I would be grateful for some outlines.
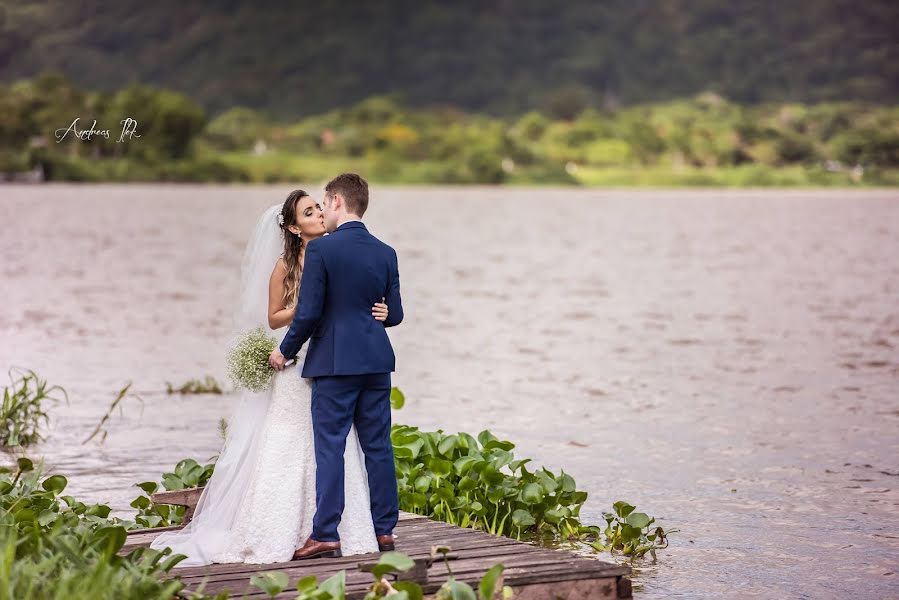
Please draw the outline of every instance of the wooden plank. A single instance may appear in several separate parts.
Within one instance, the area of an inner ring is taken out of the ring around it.
[[[548,549],[481,531],[461,528],[408,513],[401,513],[396,530],[396,550],[418,558],[430,556],[432,545],[448,545],[457,558],[449,563],[455,578],[475,586],[486,571],[496,564],[504,564],[505,583],[519,591],[520,597],[526,600],[546,597],[550,593],[566,600],[577,598],[630,598],[630,583],[624,576],[630,573],[629,567],[604,562],[563,550]],[[246,594],[250,598],[266,598],[266,593],[249,586],[249,580],[254,574],[272,571],[283,571],[293,583],[304,576],[315,575],[321,582],[341,570],[347,571],[348,599],[361,599],[372,583],[371,575],[358,570],[358,564],[377,561],[378,552],[335,559],[319,559],[260,565],[240,563],[219,564],[174,569],[169,576],[181,578],[190,590],[202,589],[210,595],[226,590],[233,594]],[[428,571],[428,582],[422,586],[426,594],[433,594],[446,579],[448,572],[443,560],[437,559]],[[126,548],[148,545],[163,529],[129,532]],[[296,597],[295,588],[283,593],[284,598]]]
[[[179,490],[163,491],[152,494],[150,496],[151,501],[156,504],[167,504],[185,506],[196,506],[204,488],[199,488],[188,488]]]

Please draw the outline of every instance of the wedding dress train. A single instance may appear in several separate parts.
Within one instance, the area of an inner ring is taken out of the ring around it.
[[[300,376],[300,367],[294,365],[275,375],[267,412],[261,425],[252,458],[240,466],[249,472],[246,488],[222,490],[217,480],[218,466],[204,492],[192,522],[181,530],[161,533],[150,545],[154,548],[172,547],[173,551],[188,556],[177,566],[194,566],[215,563],[272,563],[289,561],[293,553],[311,534],[315,503],[315,461],[311,412],[311,384]],[[345,455],[345,509],[338,529],[343,556],[378,551],[371,515],[368,480],[363,453],[354,426],[348,435]],[[239,502],[207,496],[222,492],[241,495]],[[219,460],[226,460],[227,444]],[[209,513],[227,513],[230,507],[233,515]],[[240,409],[233,416],[239,418]]]

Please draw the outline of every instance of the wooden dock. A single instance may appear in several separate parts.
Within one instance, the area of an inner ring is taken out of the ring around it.
[[[396,550],[415,558],[430,558],[432,546],[450,546],[451,552],[450,567],[455,577],[477,589],[477,583],[487,570],[496,564],[504,564],[505,584],[513,588],[515,600],[583,600],[590,599],[615,600],[632,598],[629,567],[604,562],[565,551],[545,549],[504,537],[495,536],[479,531],[461,528],[408,513],[402,513],[395,532]],[[347,600],[361,599],[373,581],[372,574],[360,571],[359,564],[377,562],[379,555],[374,553],[333,559],[318,559],[261,565],[239,563],[177,568],[172,571],[172,575],[180,576],[190,590],[195,590],[205,581],[204,593],[215,594],[227,589],[234,597],[263,598],[269,597],[262,590],[248,585],[252,575],[268,571],[281,571],[288,575],[291,586],[276,598],[295,598],[297,594],[294,585],[302,576],[315,575],[320,583],[340,570],[346,570]],[[448,576],[446,566],[441,558],[412,580],[421,585],[426,595],[435,593]],[[123,553],[140,546],[147,546],[163,529],[137,530],[129,534]]]

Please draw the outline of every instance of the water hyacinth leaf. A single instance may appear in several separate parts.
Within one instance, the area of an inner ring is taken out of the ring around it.
[[[458,485],[459,491],[464,493],[469,492],[475,489],[480,485],[477,479],[474,479],[469,476],[467,476],[462,479]]]
[[[568,493],[572,493],[576,491],[576,485],[574,479],[563,471],[560,477],[561,488],[563,492]]]
[[[447,456],[451,456],[452,452],[455,448],[458,441],[458,436],[454,435],[449,435],[442,439],[438,444],[438,451],[440,455]]]
[[[512,514],[512,521],[515,526],[521,529],[525,529],[536,524],[536,521],[530,512],[523,509],[517,509]]]
[[[38,516],[38,522],[41,526],[45,527],[57,519],[57,513],[53,511],[49,510],[45,510]]]
[[[651,521],[650,517],[644,513],[632,512],[626,517],[625,521],[631,526],[641,530],[649,525]]]
[[[478,434],[477,438],[482,446],[486,447],[489,442],[497,440],[497,439],[489,430],[484,430]]]
[[[25,457],[21,457],[17,459],[17,467],[19,472],[28,472],[33,470],[34,468],[33,462],[29,459]]]
[[[159,487],[158,483],[154,482],[143,482],[135,485],[143,490],[146,494],[150,495],[156,493]]]
[[[626,523],[621,526],[621,539],[626,543],[630,542],[639,538],[641,534],[641,530],[634,527]]]
[[[469,455],[458,458],[454,463],[454,469],[457,474],[461,476],[466,474],[472,467],[476,463],[482,459],[478,456]]]
[[[543,488],[539,485],[535,483],[529,483],[522,489],[521,496],[522,500],[528,504],[538,504],[543,501],[544,493]]]
[[[133,508],[139,509],[144,509],[150,506],[151,501],[148,497],[144,496],[139,496],[133,500],[130,504]]]
[[[513,473],[526,464],[530,462],[533,459],[522,459],[520,460],[513,460],[509,466]]]
[[[432,477],[428,475],[422,475],[416,479],[414,486],[415,490],[419,492],[424,493],[428,491],[430,487],[432,481]]]
[[[311,592],[317,588],[318,586],[317,578],[312,575],[301,578],[296,584],[296,588],[298,592],[303,593]]]
[[[466,583],[453,579],[449,579],[441,588],[438,592],[437,598],[441,600],[477,600],[474,590]]]
[[[115,554],[124,544],[127,538],[127,533],[123,527],[117,526],[112,526],[102,527],[102,526],[94,531],[93,539],[95,543],[101,544],[105,547],[106,555],[111,556]]]
[[[398,449],[404,449],[408,451],[408,456],[405,457],[415,459],[417,459],[425,443],[422,439],[415,439],[415,440],[406,444],[401,445]]]
[[[498,503],[504,496],[505,489],[498,487],[489,490],[487,496],[488,501],[494,504]]]
[[[277,572],[267,572],[252,576],[250,580],[250,585],[257,587],[273,597],[279,594],[288,586],[289,582],[288,577],[285,573],[279,571]]]
[[[184,484],[180,477],[172,473],[168,473],[163,476],[163,485],[166,490],[171,491],[177,490],[184,489]]]
[[[535,473],[536,478],[547,494],[552,494],[560,487],[561,483],[555,479],[553,475],[545,469],[543,469]]]
[[[441,500],[447,502],[452,502],[455,497],[454,491],[451,485],[448,487],[442,487],[435,492],[436,497]]]
[[[97,504],[92,506],[87,510],[85,514],[92,516],[96,516],[100,518],[106,520],[112,510],[109,506]]]
[[[452,473],[453,463],[445,459],[431,458],[428,462],[428,466],[435,475],[439,477],[445,477]]]
[[[624,501],[619,501],[615,503],[614,502],[613,507],[616,513],[620,518],[625,518],[636,508]]]
[[[380,555],[379,561],[372,570],[374,578],[379,579],[387,573],[400,571],[402,572],[407,571],[414,566],[414,560],[407,555],[399,552],[386,552]]]
[[[547,522],[558,525],[564,516],[561,510],[555,509],[549,509],[544,512],[544,517]]]
[[[392,387],[390,394],[390,401],[391,407],[395,410],[399,410],[403,408],[405,404],[405,396],[398,387]]]
[[[423,591],[419,585],[410,581],[400,581],[392,584],[394,588],[399,592],[404,593],[409,600],[423,600]],[[390,595],[391,600],[395,598],[399,600],[399,596],[394,596]],[[340,596],[341,599],[344,596]]]
[[[61,475],[54,475],[49,477],[42,482],[42,486],[45,490],[53,492],[55,495],[60,493],[67,487],[67,478]]]
[[[469,450],[470,452],[479,449],[479,444],[477,439],[476,439],[470,434],[462,432],[458,434],[460,447]]]
[[[163,519],[160,515],[148,515],[144,517],[147,527],[151,528],[158,527],[162,523]]]
[[[491,452],[490,459],[492,466],[497,470],[511,463],[514,457],[511,452],[499,449],[495,449]]]
[[[345,598],[346,586],[346,570],[341,570],[336,574],[325,580],[319,587],[320,590],[329,594],[331,598],[335,600]]]
[[[506,451],[512,450],[515,446],[512,442],[493,439],[484,445],[484,449],[487,450],[500,449]]]
[[[503,474],[496,470],[492,464],[487,464],[480,473],[480,480],[489,485],[496,485],[503,481],[505,477]]]
[[[497,564],[488,570],[479,582],[479,587],[478,591],[480,600],[493,600],[497,590],[497,583],[501,585],[501,578],[504,568],[502,564]]]

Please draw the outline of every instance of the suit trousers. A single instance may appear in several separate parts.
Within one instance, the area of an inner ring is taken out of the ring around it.
[[[344,487],[344,452],[350,427],[354,424],[364,455],[369,484],[371,512],[376,535],[391,534],[397,522],[399,513],[398,490],[391,436],[391,408],[390,403],[391,373],[362,375],[317,377],[313,379],[312,410],[316,464],[316,511],[313,521],[312,538],[319,541],[339,541],[338,528],[345,504]]]

